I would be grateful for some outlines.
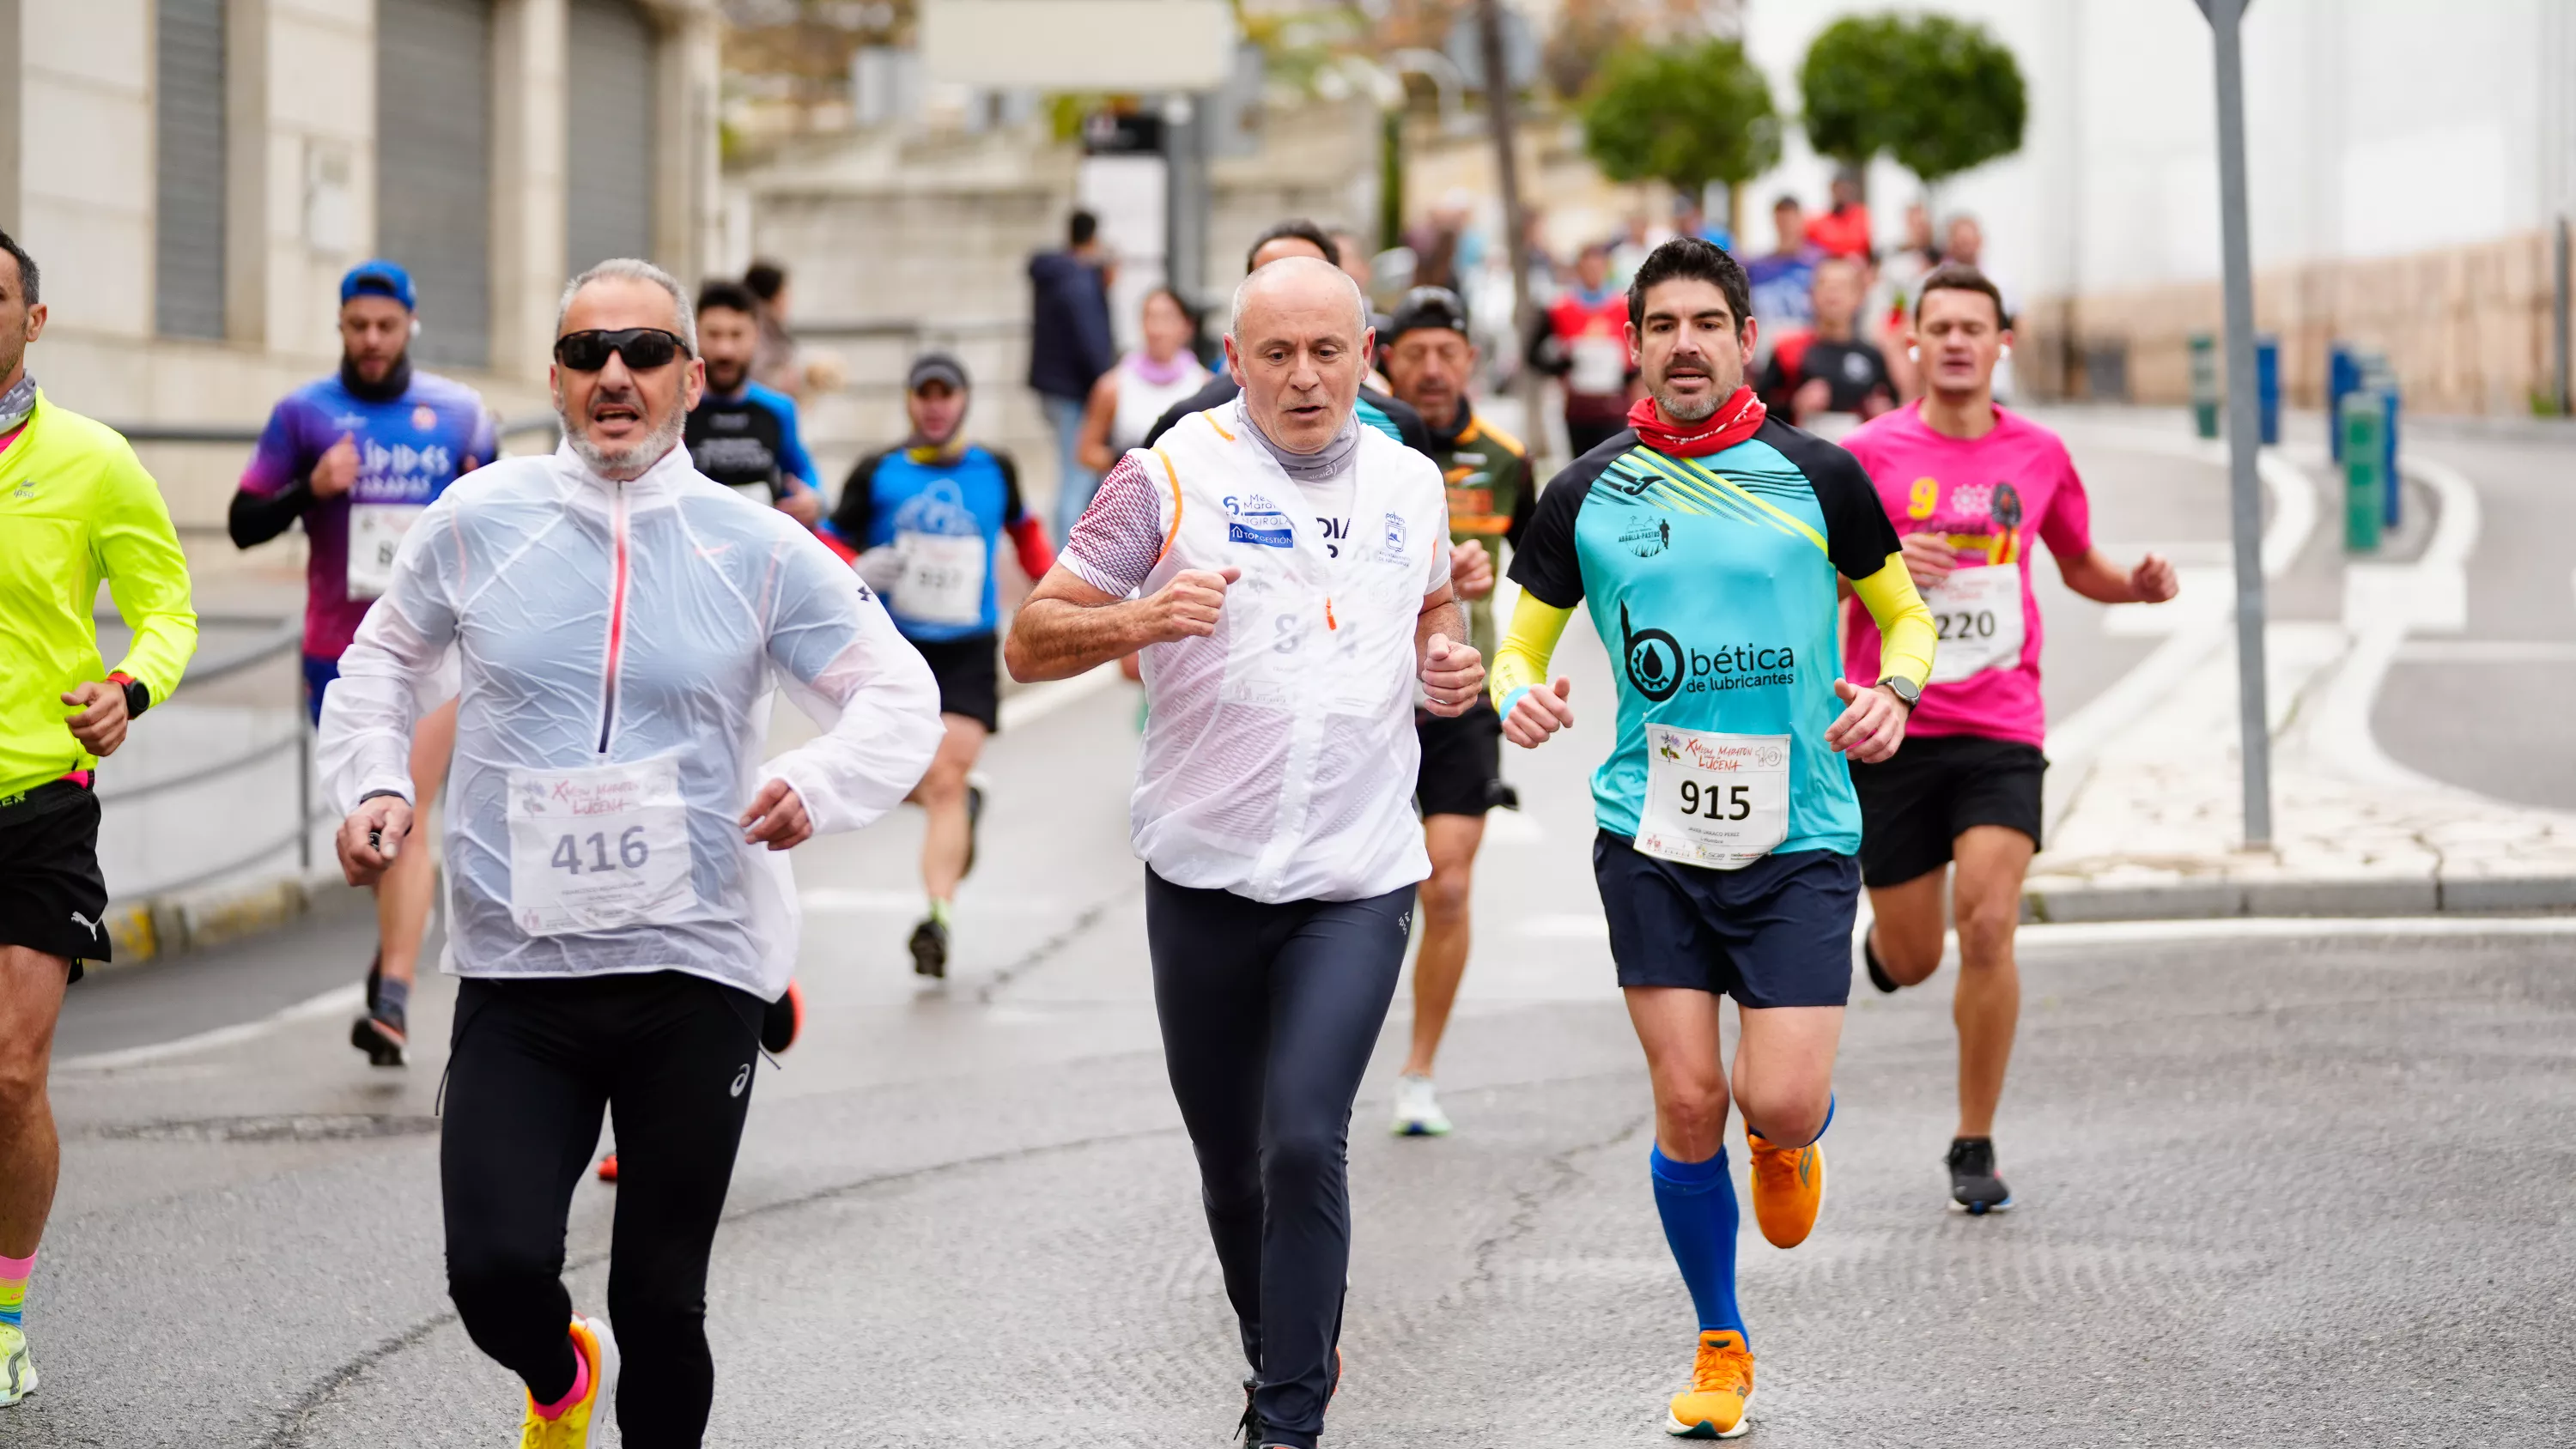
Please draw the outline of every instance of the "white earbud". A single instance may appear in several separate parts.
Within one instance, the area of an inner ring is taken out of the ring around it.
[[[414,316],[409,323],[409,335],[416,338],[421,332],[421,324],[418,318]]]
[[[1909,344],[1907,351],[1909,360],[1919,361],[1920,357],[1919,346]]]
[[[2002,359],[2009,359],[2012,354],[2012,348],[2009,342],[2001,344],[1999,351],[1999,357]]]

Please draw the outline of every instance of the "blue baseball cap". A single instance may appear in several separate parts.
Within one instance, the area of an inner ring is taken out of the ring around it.
[[[408,310],[416,310],[416,296],[413,283],[406,269],[389,260],[378,258],[363,262],[349,270],[340,281],[340,300],[344,304],[358,295],[385,296],[397,301]]]

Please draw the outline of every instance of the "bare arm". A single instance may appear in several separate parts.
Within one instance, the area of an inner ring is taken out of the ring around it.
[[[1424,596],[1417,623],[1416,640],[1418,661],[1427,662],[1431,637],[1438,633],[1454,643],[1466,639],[1465,617],[1451,585],[1443,584],[1440,588]]]
[[[2125,572],[2097,547],[2080,556],[2059,559],[2061,577],[2071,590],[2096,602],[2110,604],[2140,602],[2155,603],[2171,600],[2178,591],[2178,582],[2172,564],[2157,554],[2147,554],[2135,568]]]
[[[1424,597],[1416,632],[1418,671],[1425,693],[1425,707],[1438,716],[1455,717],[1471,707],[1482,692],[1486,671],[1479,653],[1465,641],[1465,620],[1451,585],[1445,583]]]
[[[1071,677],[1150,645],[1214,634],[1227,587],[1241,575],[1238,569],[1182,571],[1153,595],[1129,602],[1091,585],[1060,563],[1048,572],[1017,612],[1003,652],[1011,677],[1023,683]]]
[[[1113,368],[1096,382],[1089,396],[1077,444],[1077,456],[1083,466],[1096,472],[1105,472],[1117,462],[1117,454],[1108,446],[1117,406],[1118,369]]]

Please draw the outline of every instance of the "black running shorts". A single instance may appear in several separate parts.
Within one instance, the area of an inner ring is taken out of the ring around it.
[[[981,722],[989,732],[998,732],[999,678],[998,637],[990,633],[949,641],[913,641],[915,647],[929,665],[938,684],[941,713],[963,716]]]
[[[1843,1006],[1848,1001],[1860,875],[1853,858],[1822,849],[1767,856],[1735,871],[1680,864],[1637,852],[1628,839],[1604,831],[1595,837],[1594,862],[1619,986],[1680,987],[1728,995],[1744,1008]]]
[[[17,945],[69,960],[69,981],[81,979],[84,961],[109,962],[112,948],[102,922],[108,898],[96,851],[101,812],[94,793],[75,781],[57,779],[0,804],[0,945]]]
[[[1467,712],[1453,718],[1417,713],[1417,733],[1421,749],[1416,801],[1423,817],[1441,814],[1480,816],[1504,803],[1505,787],[1500,775],[1501,720],[1489,701],[1480,698]]]
[[[2028,835],[2036,850],[2042,836],[2044,754],[2029,743],[1970,736],[1909,736],[1890,760],[1877,764],[1852,763],[1850,769],[1864,823],[1860,858],[1864,882],[1873,888],[1897,885],[1946,866],[1953,858],[1953,840],[1971,826],[2004,826]]]

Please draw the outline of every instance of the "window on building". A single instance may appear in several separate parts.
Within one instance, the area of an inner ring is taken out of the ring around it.
[[[479,368],[490,361],[491,148],[492,0],[378,0],[378,101],[376,171],[377,252],[406,266],[417,284],[421,330],[412,350],[418,361]]]
[[[612,256],[652,257],[653,251],[654,134],[656,129],[655,38],[652,24],[634,0],[571,0],[568,16],[566,262],[569,275]]]
[[[225,335],[226,139],[225,0],[157,0],[155,310],[157,330],[164,335],[220,339]]]

